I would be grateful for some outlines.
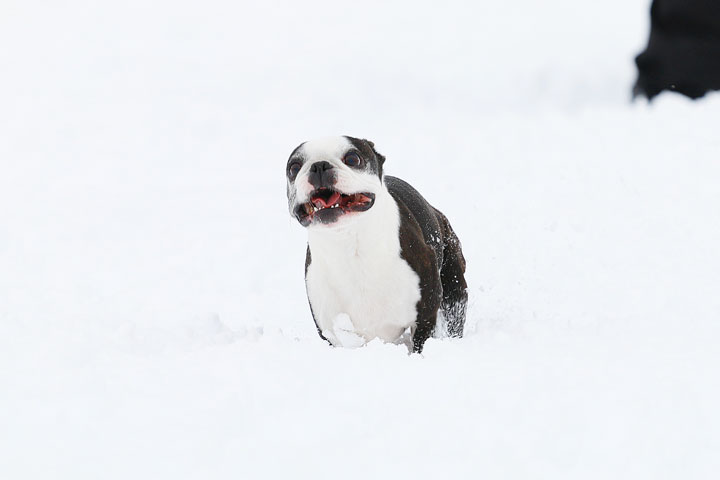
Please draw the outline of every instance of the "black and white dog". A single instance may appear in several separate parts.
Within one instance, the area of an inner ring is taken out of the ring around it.
[[[320,336],[335,346],[360,346],[377,337],[387,342],[399,342],[408,328],[412,338],[412,350],[419,353],[436,327],[438,312],[442,312],[449,336],[462,337],[468,296],[465,278],[465,262],[459,241],[445,216],[431,205],[411,186],[398,178],[383,175],[384,157],[376,151],[372,142],[350,137],[335,137],[302,143],[292,152],[286,166],[289,212],[309,231],[305,270],[306,287],[311,310]]]

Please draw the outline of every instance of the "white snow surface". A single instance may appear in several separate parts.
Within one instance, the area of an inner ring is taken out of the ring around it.
[[[669,92],[652,104],[630,102],[634,56],[645,46],[649,0],[469,2],[226,2],[210,1],[42,2],[3,1],[0,22],[0,479],[410,478],[717,479],[720,453],[720,93],[694,103]],[[286,212],[284,166],[292,148],[306,139],[340,133],[372,139],[387,158],[386,172],[409,181],[448,216],[464,245],[471,299],[465,339],[430,339],[422,356],[408,354],[405,346],[374,342],[360,349],[331,348],[317,337],[303,287],[306,233]]]

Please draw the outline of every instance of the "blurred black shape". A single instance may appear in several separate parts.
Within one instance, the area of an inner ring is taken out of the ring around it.
[[[633,90],[634,96],[644,95],[650,100],[664,90],[676,91],[694,99],[701,97],[709,91],[720,89],[720,0],[654,0],[651,9],[651,31],[647,49],[635,58],[639,74]]]

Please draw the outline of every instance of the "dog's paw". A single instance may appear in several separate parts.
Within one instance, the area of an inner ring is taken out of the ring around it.
[[[332,330],[324,330],[322,335],[330,340],[333,345],[348,348],[357,348],[365,345],[366,341],[364,338],[356,333],[354,326],[349,315],[343,313],[337,315],[333,320]]]

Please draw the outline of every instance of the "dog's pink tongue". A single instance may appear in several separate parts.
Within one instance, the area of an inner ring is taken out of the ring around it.
[[[327,204],[330,206],[336,204],[340,200],[341,194],[337,192],[334,192],[329,199]]]
[[[317,206],[321,208],[326,208],[331,206],[338,202],[341,196],[339,192],[333,192],[327,201],[321,197],[317,197],[313,199],[313,203]]]

